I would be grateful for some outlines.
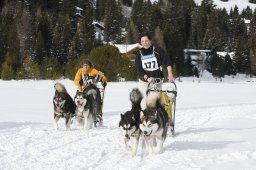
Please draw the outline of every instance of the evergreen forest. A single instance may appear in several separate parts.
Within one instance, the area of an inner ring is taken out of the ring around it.
[[[230,10],[216,8],[212,0],[203,0],[201,5],[196,5],[193,0],[160,0],[153,3],[149,0],[0,0],[0,78],[4,80],[19,79],[57,79],[64,78],[73,79],[77,70],[82,64],[83,59],[90,59],[96,68],[106,74],[110,82],[124,79],[128,81],[137,80],[138,76],[133,62],[129,60],[126,54],[120,54],[117,48],[110,44],[133,44],[139,42],[139,35],[146,32],[151,34],[155,43],[164,48],[172,59],[175,76],[191,76],[195,74],[194,67],[191,63],[191,58],[184,58],[184,49],[210,50],[210,56],[207,62],[207,70],[218,77],[240,73],[251,74],[250,61],[250,52],[256,42],[256,10],[249,7],[240,12],[236,6]],[[231,58],[228,54],[222,59],[215,54],[219,51],[234,52],[235,56]],[[95,22],[103,27],[103,31],[97,31]],[[250,20],[249,24],[245,21]]]

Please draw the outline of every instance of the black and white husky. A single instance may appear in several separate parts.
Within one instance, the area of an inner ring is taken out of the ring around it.
[[[55,94],[53,98],[54,112],[54,127],[57,131],[58,127],[59,129],[58,122],[60,118],[64,118],[65,120],[65,124],[66,130],[70,129],[71,119],[75,114],[76,105],[71,97],[68,93],[64,85],[60,83],[56,83],[54,86],[55,90]]]
[[[124,140],[126,148],[130,153],[131,151],[132,156],[135,156],[137,152],[138,145],[140,136],[141,136],[141,132],[139,128],[140,117],[141,105],[141,101],[143,97],[141,92],[136,88],[135,88],[131,91],[130,95],[130,99],[132,106],[131,110],[128,111],[123,114],[121,114],[121,119],[119,123],[119,126],[121,130],[124,137]]]
[[[144,136],[144,140],[146,147],[146,151],[150,154],[154,153],[158,153],[162,151],[164,141],[165,141],[167,135],[168,125],[168,115],[163,106],[163,101],[161,95],[161,91],[155,88],[156,84],[156,82],[152,79],[149,83],[146,98],[146,109],[140,112],[140,126],[139,126]]]
[[[90,96],[88,96],[85,92],[81,92],[77,91],[75,96],[74,99],[76,105],[76,109],[75,113],[76,119],[80,128],[81,129],[85,129],[87,130],[92,128],[94,123],[92,108],[92,102]]]

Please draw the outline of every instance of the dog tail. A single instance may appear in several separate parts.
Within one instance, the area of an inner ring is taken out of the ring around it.
[[[143,96],[141,92],[140,92],[138,88],[134,88],[130,93],[130,100],[133,106],[135,105],[140,106],[141,102],[143,98]]]
[[[66,89],[64,85],[58,82],[54,85],[54,87],[56,91],[61,92],[67,93]]]

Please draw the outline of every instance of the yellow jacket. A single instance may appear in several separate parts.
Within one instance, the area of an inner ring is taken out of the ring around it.
[[[82,68],[78,69],[78,70],[75,76],[74,81],[75,84],[78,88],[78,90],[83,89],[84,87],[82,88],[83,84],[81,87],[80,82],[81,81],[83,76],[85,75],[89,77],[90,79],[94,79],[98,74],[102,79],[102,83],[103,81],[106,85],[107,81],[107,78],[103,73],[99,71],[94,68],[91,68],[85,72],[84,70],[83,72],[83,68]]]

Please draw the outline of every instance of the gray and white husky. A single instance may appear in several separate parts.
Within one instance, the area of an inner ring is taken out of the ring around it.
[[[71,120],[75,113],[76,106],[73,100],[66,90],[64,85],[60,83],[56,83],[54,86],[55,90],[55,94],[53,98],[54,112],[54,128],[57,129],[59,128],[58,123],[58,122],[60,118],[64,118],[65,120],[65,124],[66,130],[70,129]]]
[[[146,97],[146,109],[140,112],[140,126],[139,126],[144,136],[144,142],[146,146],[146,151],[150,154],[154,153],[158,153],[162,151],[164,141],[165,141],[167,135],[168,125],[168,115],[163,106],[163,103],[161,95],[161,91],[155,88],[155,83],[156,83],[153,79],[150,83],[149,81],[148,89]]]
[[[121,119],[119,123],[119,126],[121,130],[123,136],[126,149],[134,156],[136,155],[139,141],[140,135],[141,137],[141,132],[139,127],[140,117],[141,105],[141,101],[143,97],[141,92],[136,88],[135,88],[131,91],[130,95],[130,99],[132,106],[131,110],[128,111],[123,114],[121,114]]]
[[[75,96],[74,99],[76,106],[75,116],[78,123],[80,129],[85,129],[87,130],[92,128],[94,123],[92,107],[92,102],[90,96],[88,96],[85,92],[81,92],[77,91]]]

